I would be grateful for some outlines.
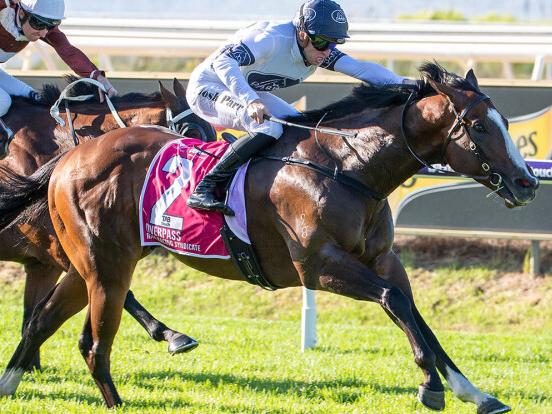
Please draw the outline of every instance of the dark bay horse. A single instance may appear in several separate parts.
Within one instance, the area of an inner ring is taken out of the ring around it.
[[[13,173],[30,174],[45,163],[75,145],[68,130],[57,125],[48,110],[60,95],[59,89],[52,85],[45,85],[42,91],[43,105],[35,105],[22,98],[15,98],[6,120],[15,132],[15,137],[10,146],[10,155],[0,162],[0,216],[4,224],[0,228],[0,260],[23,263],[26,275],[23,326],[26,326],[36,304],[52,289],[62,272],[69,270],[69,263],[56,238],[48,214],[40,214],[46,205],[38,205],[36,210],[29,209],[29,214],[6,218],[6,208],[14,196]],[[112,99],[126,125],[150,124],[167,125],[167,109],[175,116],[189,109],[185,97],[185,90],[175,78],[173,84],[174,94],[160,84],[160,93],[147,95],[136,92]],[[93,101],[71,103],[71,110],[75,131],[81,143],[119,127],[106,105]],[[145,327],[152,338],[169,341],[169,351],[174,352],[190,349],[197,343],[190,338],[168,328],[150,315],[129,292],[126,308]],[[199,126],[187,132],[200,138],[199,127],[209,131],[212,127],[193,113],[180,122]],[[94,94],[96,88],[91,85],[81,83],[76,85],[73,91],[74,96]],[[41,368],[38,354],[29,369]],[[66,121],[66,114],[63,110],[62,117]],[[69,83],[75,79],[69,78]]]
[[[269,282],[279,288],[300,286],[332,292],[359,300],[377,302],[405,333],[414,354],[414,360],[425,376],[417,397],[425,406],[439,410],[445,408],[444,389],[438,371],[442,374],[458,399],[476,404],[478,413],[497,413],[510,411],[508,406],[474,386],[449,357],[417,309],[405,270],[393,250],[393,221],[386,197],[399,185],[418,171],[423,162],[434,163],[445,161],[456,171],[472,176],[501,196],[510,207],[527,205],[534,197],[538,182],[513,144],[507,130],[507,121],[480,90],[472,71],[463,79],[434,64],[426,64],[421,68],[425,84],[414,95],[404,86],[358,87],[350,97],[321,110],[307,113],[298,119],[313,126],[324,116],[324,126],[344,129],[357,135],[353,138],[338,137],[291,127],[286,129],[282,138],[251,165],[246,181],[246,204],[248,208],[248,232],[264,273]],[[25,367],[38,347],[63,322],[58,312],[77,295],[89,298],[89,309],[78,347],[109,408],[122,403],[110,374],[110,357],[113,340],[119,326],[122,309],[136,263],[152,250],[139,244],[139,196],[148,166],[160,148],[177,136],[157,128],[137,127],[123,130],[116,130],[76,148],[44,170],[42,183],[52,172],[48,192],[48,204],[54,227],[69,260],[86,284],[86,289],[62,281],[36,309],[26,332],[0,380],[0,396],[15,393]],[[177,256],[183,263],[212,275],[229,279],[243,279],[230,261]],[[45,187],[29,181],[26,196],[38,199],[44,197]],[[293,159],[307,160],[339,173],[329,174],[294,163]]]

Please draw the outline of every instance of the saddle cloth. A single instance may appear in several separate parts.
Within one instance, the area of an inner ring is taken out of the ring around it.
[[[221,141],[205,143],[199,140],[184,137],[167,143],[156,155],[147,173],[140,197],[140,234],[142,247],[159,245],[179,254],[208,258],[231,259],[220,234],[225,218],[230,229],[242,240],[250,244],[247,232],[244,190],[244,183],[248,164],[243,165],[234,176],[227,195],[227,202],[237,216],[224,218],[221,213],[202,210],[195,210],[186,206],[186,201],[197,185],[229,147],[228,143]]]

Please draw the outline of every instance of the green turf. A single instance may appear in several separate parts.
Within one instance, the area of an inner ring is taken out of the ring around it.
[[[200,341],[200,346],[191,353],[172,357],[166,353],[166,344],[152,341],[132,318],[125,313],[112,356],[112,373],[125,405],[116,411],[128,413],[413,413],[430,413],[416,401],[417,386],[422,380],[422,374],[415,365],[406,339],[377,306],[327,294],[318,294],[319,325],[319,347],[312,351],[299,353],[300,337],[301,290],[293,288],[271,294],[244,283],[219,280],[201,275],[164,256],[150,256],[138,268],[133,285],[136,297],[171,327],[184,331]],[[485,268],[458,268],[448,266],[429,270],[409,269],[420,308],[451,356],[473,383],[512,406],[516,413],[552,413],[552,354],[550,277],[529,281],[532,288],[508,289],[499,281],[509,277]],[[87,413],[108,412],[77,349],[77,342],[84,316],[81,312],[69,322],[43,346],[43,372],[25,375],[15,396],[0,399],[0,413]],[[22,280],[0,285],[0,358],[4,366],[17,345],[22,297]],[[461,403],[447,388],[447,413],[475,413],[475,405]]]

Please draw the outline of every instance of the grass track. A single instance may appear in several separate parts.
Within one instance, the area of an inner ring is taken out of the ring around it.
[[[363,304],[333,295],[319,295],[319,348],[304,354],[299,353],[300,289],[292,289],[271,294],[245,284],[208,278],[175,263],[172,259],[162,256],[151,256],[138,268],[133,287],[138,298],[171,327],[186,332],[200,341],[200,347],[189,354],[169,357],[165,344],[153,342],[130,316],[125,315],[114,346],[112,371],[125,405],[116,411],[128,413],[282,413],[430,413],[416,401],[415,395],[422,376],[414,363],[405,336],[387,320],[383,312],[374,304]],[[455,362],[476,385],[512,406],[516,413],[552,413],[552,337],[550,330],[552,315],[548,298],[550,278],[535,282],[544,293],[536,306],[522,298],[512,303],[497,299],[507,291],[495,288],[485,291],[499,277],[493,270],[474,268],[462,269],[438,268],[430,272],[412,269],[414,291],[426,293],[419,301],[422,312]],[[103,402],[77,349],[77,340],[84,317],[82,313],[68,322],[43,348],[44,372],[25,375],[15,397],[0,399],[0,413],[83,413],[114,412],[103,408]],[[22,281],[1,285],[0,310],[0,359],[5,366],[17,343],[21,315]],[[459,402],[447,388],[447,413],[475,413],[475,406]],[[512,308],[516,309],[517,319],[511,319]]]

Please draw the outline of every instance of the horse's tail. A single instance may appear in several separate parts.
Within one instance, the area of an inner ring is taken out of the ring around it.
[[[42,166],[30,176],[23,176],[4,166],[0,166],[0,230],[9,226],[26,208],[40,200],[44,206],[47,202],[48,184],[53,171],[59,160],[64,153],[58,155]]]

